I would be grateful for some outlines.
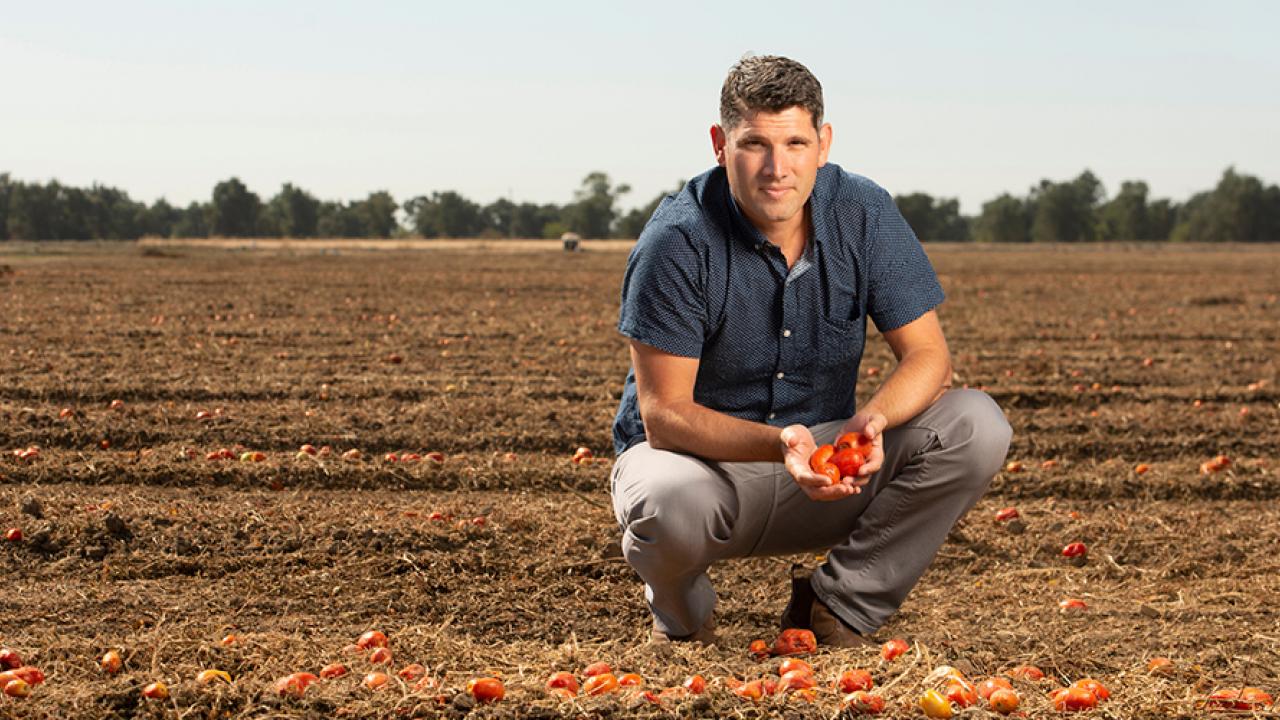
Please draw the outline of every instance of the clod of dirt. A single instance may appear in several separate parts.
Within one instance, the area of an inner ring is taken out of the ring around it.
[[[601,553],[601,557],[605,559],[618,558],[624,557],[620,541],[616,540],[612,540],[606,544]]]
[[[124,540],[132,539],[133,534],[128,526],[123,519],[113,513],[110,513],[105,516],[104,521],[107,530],[112,536]]]
[[[20,507],[21,512],[34,518],[41,519],[44,517],[41,503],[33,497],[28,496],[22,500]]]
[[[468,693],[458,693],[453,697],[451,702],[453,708],[462,712],[470,712],[475,706],[475,700]]]
[[[1026,532],[1027,526],[1021,520],[1015,519],[1010,521],[1006,525],[1006,529],[1009,534],[1016,535],[1021,535]]]
[[[62,544],[54,538],[52,530],[47,528],[43,528],[32,534],[29,539],[29,547],[33,550],[42,554],[51,555],[61,552]]]
[[[100,561],[104,559],[108,553],[108,549],[106,546],[98,545],[88,546],[82,549],[82,555],[87,559],[96,561]]]

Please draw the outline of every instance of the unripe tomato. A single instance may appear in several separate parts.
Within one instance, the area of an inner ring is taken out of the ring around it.
[[[931,689],[926,691],[919,701],[919,705],[927,717],[937,719],[944,719],[951,718],[953,714],[953,710],[950,701],[937,691]]]
[[[884,643],[881,648],[881,658],[886,661],[891,661],[908,651],[909,647],[905,640],[895,638]]]
[[[217,681],[221,681],[230,684],[232,680],[229,674],[225,671],[214,669],[208,669],[200,671],[196,678],[197,682],[202,685],[206,685]]]
[[[505,689],[501,680],[491,677],[484,677],[470,680],[467,685],[467,690],[477,702],[483,704],[495,702],[503,699],[505,695]]]
[[[576,695],[579,690],[579,684],[576,678],[572,673],[565,671],[560,671],[552,674],[545,685],[549,689],[554,689],[559,688],[569,690],[572,695]]]
[[[874,685],[874,681],[870,673],[863,669],[844,670],[838,677],[835,682],[835,686],[841,693],[848,694],[859,690],[864,691],[870,690]]]
[[[619,680],[610,672],[604,672],[599,674],[593,675],[588,677],[583,686],[583,692],[588,695],[599,695],[612,693],[619,691]]]
[[[1019,707],[1020,699],[1016,692],[1012,689],[1000,688],[993,691],[988,699],[991,709],[995,712],[1002,714],[1008,714],[1014,711]]]

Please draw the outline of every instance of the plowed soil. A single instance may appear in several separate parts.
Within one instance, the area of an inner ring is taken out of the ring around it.
[[[1212,690],[1250,686],[1280,693],[1280,364],[1280,252],[1275,247],[928,247],[949,297],[940,313],[955,358],[956,384],[985,388],[1007,412],[1015,432],[1008,468],[956,529],[907,603],[875,639],[905,638],[912,650],[886,663],[876,649],[823,651],[811,657],[820,685],[812,704],[781,694],[757,703],[734,696],[720,678],[768,677],[779,661],[748,658],[751,639],[773,640],[792,562],[816,562],[812,556],[751,559],[715,567],[721,647],[649,646],[641,583],[621,558],[607,492],[611,422],[627,366],[626,345],[614,329],[625,251],[403,251],[46,246],[38,253],[0,247],[0,529],[21,528],[21,541],[0,541],[0,642],[48,676],[25,700],[0,697],[0,718],[618,717],[834,717],[841,709],[830,679],[845,667],[870,669],[893,717],[914,717],[931,668],[952,664],[975,681],[1022,664],[1038,664],[1050,678],[1015,682],[1029,717],[1055,715],[1046,691],[1086,676],[1112,690],[1094,717],[1199,717]],[[710,681],[707,694],[651,704],[633,691],[561,702],[543,689],[547,675],[601,660],[641,676],[655,692],[698,672]],[[360,687],[371,662],[343,649],[372,628],[391,638],[390,686],[376,692]],[[351,674],[312,686],[301,699],[280,698],[271,687],[277,677],[344,662]],[[871,339],[858,394],[866,398],[893,366],[887,346]],[[506,699],[477,707],[464,692],[468,678],[501,676]],[[431,682],[400,681],[394,674],[411,662],[424,665]],[[124,656],[123,671],[107,676],[97,661],[110,648]],[[1070,563],[1059,551],[1076,540],[1089,546],[1085,563]],[[225,670],[233,681],[201,686],[195,675],[207,668]],[[1173,674],[1153,677],[1145,667],[1155,655],[1173,659]],[[139,689],[156,680],[169,685],[169,699],[145,700]],[[1221,453],[1230,467],[1205,475],[1199,466]],[[601,459],[577,466],[569,459],[580,445]],[[328,456],[297,455],[303,443],[331,449]],[[1021,519],[997,523],[995,512],[1012,505]],[[1087,609],[1062,612],[1065,598],[1083,599]],[[978,706],[962,717],[996,717]],[[234,459],[205,459],[224,447]]]

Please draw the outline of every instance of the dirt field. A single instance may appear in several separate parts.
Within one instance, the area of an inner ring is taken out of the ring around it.
[[[721,648],[651,648],[641,586],[620,555],[607,493],[608,460],[580,467],[569,460],[580,444],[610,457],[609,428],[626,368],[625,344],[614,331],[624,251],[493,253],[459,248],[429,252],[223,250],[165,247],[16,252],[0,246],[0,529],[22,528],[22,541],[0,543],[0,642],[48,676],[25,700],[0,697],[3,718],[600,717],[834,717],[841,701],[830,680],[845,667],[870,669],[894,717],[916,717],[928,670],[949,663],[976,680],[1030,662],[1050,675],[1042,682],[1014,681],[1029,717],[1055,715],[1045,691],[1089,675],[1113,692],[1093,717],[1200,717],[1209,691],[1248,685],[1280,693],[1280,364],[1280,248],[929,248],[949,297],[941,312],[955,358],[957,385],[984,386],[1005,409],[1016,432],[1009,458],[1025,468],[996,476],[989,494],[959,526],[901,611],[876,637],[907,639],[912,650],[887,664],[872,650],[823,651],[810,658],[820,682],[816,702],[740,699],[717,678],[753,679],[775,672],[779,661],[754,662],[745,651],[752,638],[773,640],[791,563],[809,556],[755,559],[715,567]],[[659,690],[698,672],[710,680],[707,694],[653,705],[631,692],[561,702],[542,688],[552,670],[574,671],[602,659]],[[360,687],[371,662],[343,649],[370,628],[390,636],[392,681],[379,692]],[[300,700],[277,697],[275,679],[341,661],[352,673],[313,685]],[[506,699],[475,708],[463,691],[467,680],[487,673],[505,680]],[[892,366],[888,348],[873,338],[863,365],[863,398]],[[422,687],[394,676],[409,663],[422,663],[433,680]],[[443,453],[444,461],[386,462],[385,453]],[[1087,562],[1073,566],[1059,552],[1075,540],[1088,544]],[[123,671],[106,676],[97,661],[110,648],[123,656]],[[1171,676],[1151,676],[1145,666],[1156,655],[1175,661]],[[168,700],[145,700],[139,690],[155,680],[168,684]],[[198,684],[201,669],[224,669],[232,683]],[[1221,452],[1231,467],[1205,476],[1199,465]],[[304,443],[332,448],[328,458],[295,455]],[[1020,524],[992,519],[1006,505],[1020,509]],[[1063,613],[1059,600],[1083,598],[1088,609]],[[237,459],[206,460],[222,447]],[[962,717],[996,717],[972,707]]]

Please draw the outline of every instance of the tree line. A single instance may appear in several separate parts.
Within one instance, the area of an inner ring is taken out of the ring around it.
[[[45,184],[22,182],[0,172],[0,239],[46,240],[63,239],[129,240],[144,237],[190,237],[383,238],[416,236],[426,238],[557,238],[569,231],[590,238],[636,238],[667,191],[642,206],[623,213],[618,200],[631,191],[627,184],[614,184],[604,172],[588,173],[568,204],[517,203],[504,197],[483,206],[454,191],[431,192],[399,203],[386,191],[371,192],[365,199],[346,201],[321,200],[288,182],[266,201],[234,177],[214,185],[210,200],[177,208],[162,198],[150,205],[131,199],[124,190],[102,185],[80,188],[51,181]],[[1100,180],[1087,170],[1068,182],[1042,181],[1020,197],[1006,193],[985,203],[977,216],[961,215],[958,201],[917,192],[895,197],[901,212],[922,240],[965,242],[1083,242],[1101,240],[1255,242],[1280,240],[1280,188],[1228,167],[1215,188],[1196,194],[1183,203],[1151,198],[1145,181],[1124,181],[1115,196],[1108,198]]]

